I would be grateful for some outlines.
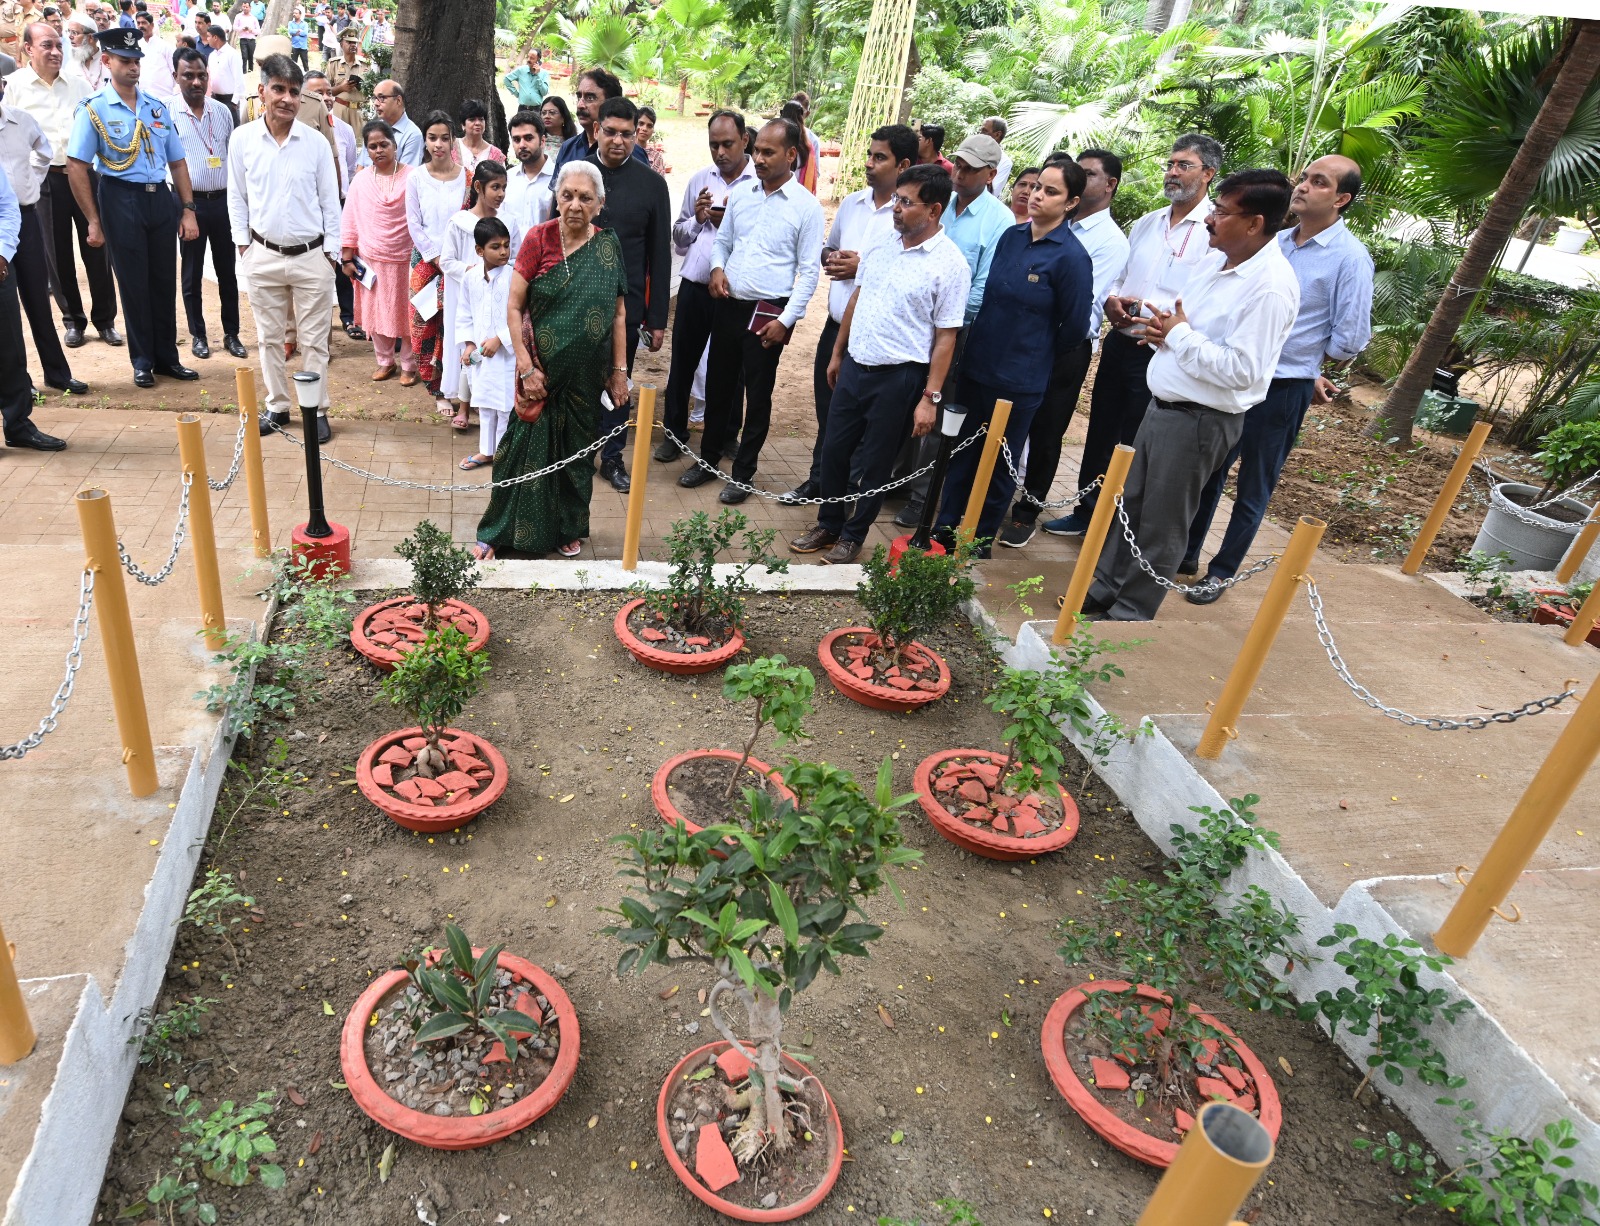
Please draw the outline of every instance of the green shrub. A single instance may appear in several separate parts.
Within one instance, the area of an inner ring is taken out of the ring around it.
[[[471,551],[455,544],[449,534],[427,520],[422,520],[412,534],[395,547],[395,553],[412,564],[412,594],[428,608],[424,624],[427,629],[436,629],[439,624],[436,610],[448,601],[459,599],[476,587],[481,577]]]
[[[731,702],[749,701],[755,703],[755,724],[729,781],[725,795],[731,797],[763,727],[770,723],[775,733],[774,746],[779,747],[794,739],[806,737],[802,723],[810,712],[815,683],[813,673],[801,666],[789,666],[784,655],[779,654],[732,666],[726,671],[722,697]]]
[[[474,957],[472,945],[459,925],[447,924],[445,955],[430,967],[427,949],[410,952],[399,965],[409,978],[407,1017],[416,1044],[442,1041],[467,1031],[487,1035],[503,1044],[508,1060],[516,1062],[519,1050],[516,1034],[538,1034],[543,1028],[542,1022],[515,1009],[491,1009],[491,999],[499,983],[498,957],[506,946],[499,944]]]
[[[643,599],[646,608],[663,615],[669,624],[685,635],[721,636],[743,625],[746,599],[755,589],[746,576],[758,566],[766,573],[787,573],[788,561],[770,552],[776,536],[776,529],[750,530],[745,515],[731,509],[722,511],[714,521],[702,510],[674,522],[664,540],[668,547],[670,570],[665,588],[655,589],[641,583],[629,589],[629,597]],[[743,532],[742,556],[720,580],[714,570],[718,557],[730,548]]]
[[[991,89],[981,83],[965,80],[934,63],[925,63],[919,70],[910,90],[910,109],[914,122],[938,124],[945,129],[944,154],[948,157],[966,137],[976,132],[983,119],[1002,112],[999,100]]]
[[[418,773],[430,778],[451,768],[439,742],[443,733],[480,690],[491,665],[485,653],[469,651],[470,639],[461,631],[452,626],[428,631],[422,643],[403,654],[382,683],[381,692],[390,702],[404,709],[421,729],[428,742],[414,760]]]
[[[857,598],[866,613],[867,624],[878,638],[885,660],[897,664],[906,648],[918,637],[948,622],[976,589],[970,573],[974,549],[971,543],[959,540],[953,552],[938,555],[910,548],[892,565],[886,547],[878,545],[862,565],[866,576],[857,588]]]

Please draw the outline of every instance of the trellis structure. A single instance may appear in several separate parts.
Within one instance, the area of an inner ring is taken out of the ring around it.
[[[864,185],[864,160],[872,130],[898,119],[913,36],[916,0],[875,0],[855,84],[841,148],[839,169],[835,186],[836,200]]]

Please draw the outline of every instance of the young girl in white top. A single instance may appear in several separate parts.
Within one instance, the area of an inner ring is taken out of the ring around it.
[[[466,280],[481,260],[474,235],[477,224],[484,219],[497,217],[506,192],[508,172],[503,164],[483,160],[474,171],[466,207],[453,215],[444,235],[440,258],[440,268],[445,280],[443,304],[445,319],[442,351],[448,358],[441,376],[440,394],[454,403],[453,426],[460,431],[469,428],[468,399],[460,394],[458,384],[461,367],[457,359],[465,336],[456,328]],[[509,227],[512,259],[520,243],[520,236],[515,227]]]
[[[459,468],[469,470],[490,464],[507,427],[515,400],[515,357],[508,318],[508,298],[512,280],[512,236],[505,222],[492,216],[477,220],[472,236],[478,261],[466,275],[457,318],[457,331],[464,339],[460,361],[459,391],[464,412],[468,404],[479,411],[479,451],[460,462]]]
[[[453,408],[440,382],[455,365],[455,350],[447,345],[443,317],[447,317],[449,304],[444,301],[444,280],[440,263],[445,237],[467,194],[468,178],[452,157],[455,138],[454,124],[446,113],[435,111],[429,115],[423,129],[428,161],[408,175],[406,183],[406,215],[413,246],[411,289],[414,298],[425,290],[435,309],[427,320],[412,306],[412,345],[418,359],[420,376],[436,398],[436,406],[441,415],[452,416]]]

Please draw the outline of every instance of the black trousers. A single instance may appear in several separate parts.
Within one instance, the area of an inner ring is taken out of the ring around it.
[[[608,409],[601,407],[599,422],[600,433],[604,435],[627,421],[631,411],[631,402]],[[601,468],[615,461],[620,462],[627,439],[627,432],[625,431],[602,446],[600,456]],[[626,368],[630,378],[640,340],[638,322],[630,321],[627,326]]]
[[[353,284],[341,269],[336,269],[335,273],[337,306],[341,323],[347,327],[354,322],[354,307]]]
[[[664,400],[663,420],[666,433],[686,443],[689,435],[688,420],[694,378],[701,358],[711,337],[714,300],[705,284],[686,279],[679,283],[671,334],[672,360]]]
[[[291,48],[291,59],[300,66],[302,70],[309,71],[308,48]]]
[[[30,419],[33,403],[33,386],[27,370],[18,289],[18,275],[13,265],[0,284],[0,417],[3,421],[5,434],[9,437]]]
[[[238,289],[235,268],[237,250],[232,241],[226,191],[215,193],[195,193],[196,213],[200,236],[195,240],[180,242],[182,294],[191,338],[209,339],[203,312],[203,273],[206,249],[209,245],[219,288],[222,336],[237,336],[240,326]]]
[[[1151,400],[1146,379],[1146,372],[1154,351],[1113,330],[1103,341],[1096,381],[1091,395],[1090,414],[1078,483],[1080,491],[1104,473],[1118,444],[1131,445],[1142,423]],[[1097,494],[1090,494],[1075,507],[1075,514],[1089,516],[1097,500]]]
[[[254,54],[257,40],[253,38],[239,38],[237,44],[241,58],[242,70],[247,73],[254,70]]]
[[[40,359],[46,385],[62,389],[71,380],[72,374],[58,335],[49,292],[49,263],[37,206],[24,206],[21,211],[21,225],[19,242],[12,264],[14,283]]]
[[[742,375],[745,392],[744,424],[733,460],[731,476],[748,484],[756,473],[759,455],[769,432],[773,391],[784,346],[765,347],[759,338],[748,330],[757,302],[731,299],[715,299],[707,376],[705,427],[702,442],[702,457],[714,465],[725,453],[733,452],[732,441],[739,428],[736,418],[738,381]]]
[[[1058,352],[1046,391],[1029,432],[1027,447],[1028,452],[1024,488],[1037,501],[1046,501],[1058,469],[1064,436],[1076,409],[1092,355],[1092,345],[1087,338],[1080,343]],[[1013,518],[1032,523],[1042,509],[1019,497],[1012,510]]]
[[[179,203],[166,184],[155,184],[155,191],[145,191],[143,185],[101,175],[98,197],[102,226],[115,272],[124,292],[124,315],[130,361],[136,371],[180,365],[176,341],[176,302],[178,294],[175,254],[177,242]]]
[[[821,495],[833,499],[848,493],[855,477],[861,489],[874,489],[888,479],[901,445],[911,434],[914,413],[927,382],[928,364],[908,363],[874,367],[859,366],[847,353],[843,359],[836,389],[832,389],[821,468]],[[882,507],[884,495],[857,499],[847,521],[845,503],[825,503],[818,507],[818,523],[827,531],[853,542],[862,542]]]
[[[108,246],[90,247],[87,241],[88,220],[73,196],[67,174],[51,171],[45,177],[38,206],[41,226],[45,234],[51,289],[64,325],[82,330],[90,323],[101,329],[112,327],[117,315],[117,301]],[[74,229],[89,282],[91,305],[89,316],[85,314],[79,286],[73,244]],[[91,188],[98,194],[99,175],[90,169]]]
[[[813,484],[820,483],[827,427],[834,390],[828,385],[827,374],[841,325],[829,316],[820,337],[814,360],[813,383],[817,428],[807,480]]]

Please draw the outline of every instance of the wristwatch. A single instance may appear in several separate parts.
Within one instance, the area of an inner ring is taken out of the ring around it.
[[[182,209],[188,211],[197,212],[197,207],[196,203],[192,201],[182,202]]]
[[[935,407],[941,405],[943,397],[941,391],[930,389],[925,389],[922,396],[930,400]]]

